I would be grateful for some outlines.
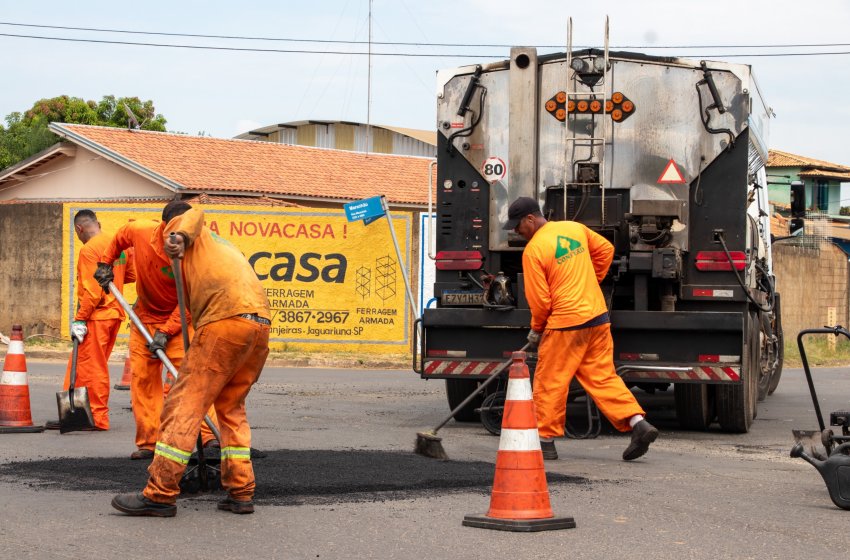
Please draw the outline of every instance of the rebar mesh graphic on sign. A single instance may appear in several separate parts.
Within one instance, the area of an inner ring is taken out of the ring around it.
[[[362,266],[356,270],[355,291],[363,300],[369,297],[371,292],[371,268]]]
[[[396,261],[390,255],[376,259],[375,292],[384,302],[396,296],[397,276],[396,265]]]

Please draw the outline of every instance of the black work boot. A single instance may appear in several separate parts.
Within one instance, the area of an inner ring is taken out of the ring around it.
[[[244,501],[234,500],[229,496],[218,502],[218,509],[232,512],[238,514],[249,514],[254,512],[254,505],[252,500]]]
[[[622,455],[624,461],[630,461],[638,458],[642,456],[647,452],[649,445],[657,439],[659,431],[646,420],[642,420],[633,427],[630,443]]]
[[[128,515],[133,516],[174,517],[176,514],[176,506],[172,504],[161,503],[150,500],[141,493],[117,494],[113,499],[111,504],[116,509]]]
[[[545,441],[541,440],[540,443],[543,456],[544,460],[557,460],[558,456],[554,441]]]
[[[139,448],[130,455],[130,460],[146,460],[154,458],[154,451],[149,449]]]

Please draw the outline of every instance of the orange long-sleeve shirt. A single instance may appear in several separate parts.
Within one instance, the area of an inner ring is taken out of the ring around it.
[[[242,253],[228,241],[212,233],[204,224],[204,212],[196,207],[172,219],[163,232],[164,236],[172,232],[184,234],[189,240],[182,263],[182,269],[188,305],[198,329],[208,323],[245,313],[256,314],[270,320],[269,303],[264,289],[252,268]]]
[[[126,280],[132,280],[132,259],[123,252],[119,252],[117,256],[110,258],[106,256],[106,251],[113,239],[111,235],[101,232],[90,239],[82,247],[77,258],[76,290],[77,294],[77,301],[74,319],[78,321],[116,319],[123,319],[125,315],[120,305],[112,294],[103,291],[93,276],[99,262],[113,262],[114,284],[121,290]]]
[[[157,328],[167,335],[172,336],[180,332],[180,321],[175,282],[170,259],[164,254],[162,236],[164,224],[153,220],[136,220],[126,224],[117,231],[106,252],[106,258],[119,254],[123,250],[133,247],[135,258],[136,290],[138,297],[134,310],[144,324],[163,324]]]
[[[522,258],[526,298],[532,313],[531,328],[538,332],[544,329],[561,329],[580,325],[606,312],[607,308],[599,283],[605,277],[613,259],[614,249],[610,242],[580,223],[571,221],[547,222],[536,232],[524,250]]]

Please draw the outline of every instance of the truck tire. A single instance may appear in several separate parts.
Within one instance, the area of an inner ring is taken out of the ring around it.
[[[676,383],[674,387],[676,413],[678,422],[681,428],[687,430],[706,431],[717,416],[716,411],[716,395],[715,386],[704,384],[694,384]]]
[[[761,331],[759,336],[761,344],[760,365],[761,373],[758,386],[758,401],[764,401],[766,397],[774,392],[780,380],[784,356],[784,342],[778,318],[774,312],[769,315],[760,314],[761,326]]]
[[[455,409],[463,400],[479,386],[479,381],[472,379],[446,379],[446,392],[450,411]],[[480,407],[484,397],[483,395],[478,395],[466,406],[458,411],[454,416],[454,419],[459,422],[474,422],[480,420],[479,415],[475,413],[475,409]]]
[[[784,360],[784,337],[781,322],[781,318],[777,318],[776,321],[776,330],[775,330],[778,341],[778,355],[776,364],[771,376],[767,394],[772,395],[776,390],[780,381]]]
[[[735,433],[744,433],[748,432],[756,415],[759,367],[760,369],[758,326],[754,321],[754,316],[751,312],[745,325],[747,336],[743,354],[741,371],[742,381],[736,384],[725,384],[716,386],[718,421],[723,431]]]

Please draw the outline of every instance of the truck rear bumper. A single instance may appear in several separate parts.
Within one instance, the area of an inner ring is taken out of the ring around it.
[[[644,311],[615,311],[611,314],[614,343],[614,359],[618,374],[628,383],[648,383],[659,382],[723,384],[740,382],[744,335],[744,312]],[[425,335],[413,368],[424,378],[459,378],[482,379],[510,357],[511,352],[523,346],[530,319],[528,310],[497,312],[487,310],[454,308],[426,310],[423,322]]]

